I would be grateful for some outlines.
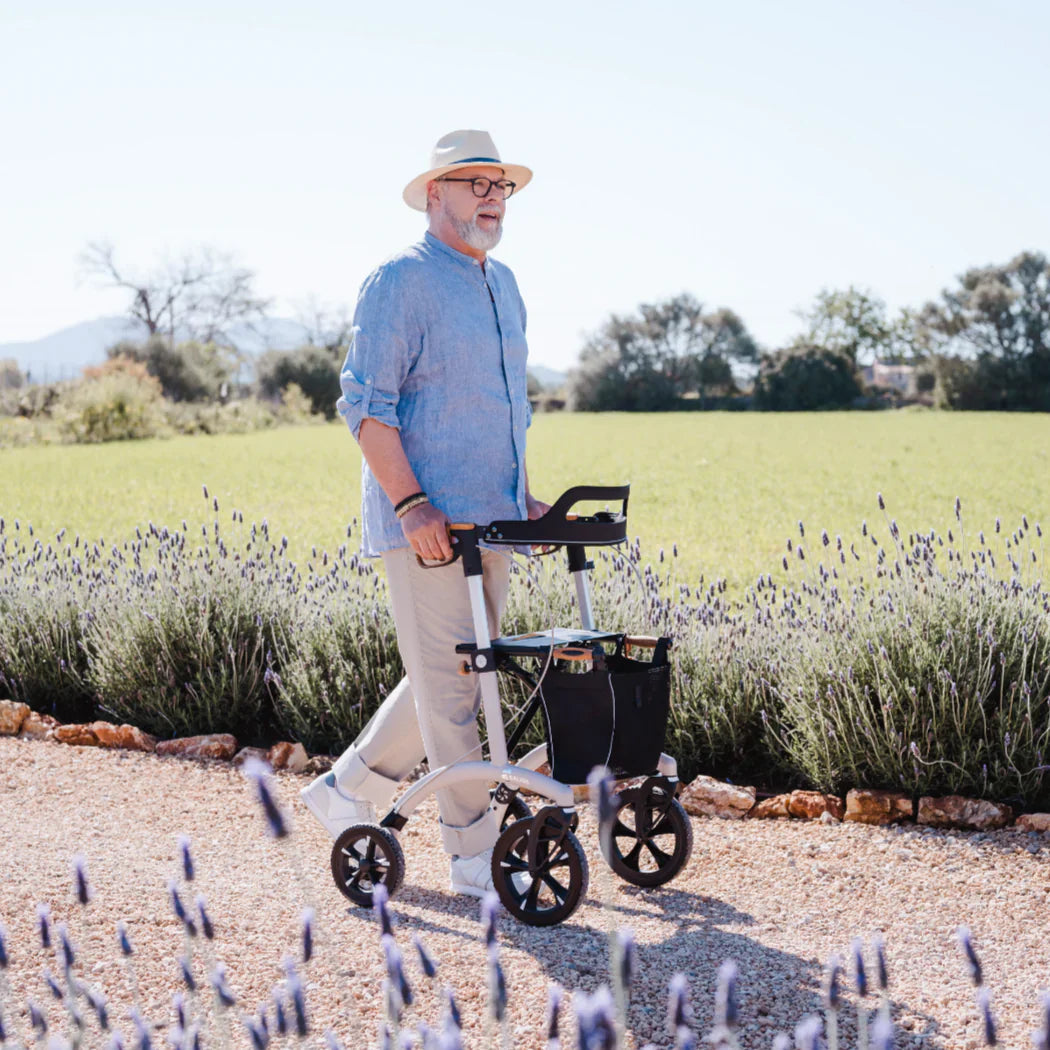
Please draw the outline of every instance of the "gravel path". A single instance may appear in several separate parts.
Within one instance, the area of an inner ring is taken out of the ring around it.
[[[593,820],[585,813],[580,828],[593,873],[588,900],[565,925],[545,930],[526,928],[505,917],[499,926],[514,1048],[540,1047],[547,988],[555,980],[571,991],[592,990],[606,978],[608,922],[631,927],[639,944],[639,971],[629,1017],[629,1047],[670,1045],[664,1023],[667,981],[679,969],[689,976],[698,1026],[705,1033],[710,1026],[715,968],[729,957],[741,966],[742,1046],[763,1047],[818,1005],[822,965],[833,952],[846,952],[853,936],[884,932],[899,1046],[977,1047],[982,1031],[953,933],[963,922],[973,927],[1004,1045],[1023,1048],[1039,1019],[1037,990],[1050,984],[1050,840],[1009,830],[984,835],[797,822],[694,820],[695,850],[687,871],[662,891],[642,891],[616,881],[598,861]],[[280,959],[297,945],[300,912],[307,901],[317,908],[321,944],[307,972],[308,1006],[315,1031],[334,1026],[349,1049],[374,1045],[383,970],[375,920],[340,897],[328,875],[329,842],[298,802],[301,777],[281,774],[274,781],[280,801],[293,816],[294,833],[284,846],[268,838],[249,786],[231,767],[0,737],[0,918],[7,927],[12,996],[7,1022],[26,1035],[25,998],[47,1006],[54,1030],[65,1030],[59,1004],[49,999],[41,968],[59,969],[41,947],[34,927],[37,902],[49,902],[54,919],[68,921],[89,981],[104,989],[119,1024],[132,1004],[131,984],[116,948],[115,923],[126,921],[135,949],[134,962],[143,1012],[157,1023],[170,1019],[184,937],[169,904],[166,882],[179,873],[177,835],[189,835],[198,872],[192,891],[205,893],[216,930],[214,954],[224,962],[240,1008],[254,1010],[281,977]],[[487,978],[476,901],[451,895],[431,801],[402,835],[408,858],[406,885],[394,903],[398,937],[419,997],[409,1019],[438,1020],[438,1000],[419,975],[410,936],[419,933],[439,963],[439,980],[452,984],[465,1018],[468,1050],[486,1046],[481,1019]],[[95,897],[84,914],[72,893],[71,858],[83,854]],[[852,1002],[842,1018],[852,1046]],[[93,1029],[89,1045],[102,1045]]]

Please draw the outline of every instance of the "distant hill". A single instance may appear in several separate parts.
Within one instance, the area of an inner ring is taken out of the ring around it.
[[[13,358],[33,382],[49,382],[77,377],[85,366],[100,364],[105,360],[107,348],[124,339],[136,340],[143,337],[142,325],[123,317],[103,317],[64,328],[35,341],[0,344],[0,359]],[[245,353],[256,354],[266,349],[292,349],[304,342],[305,328],[299,323],[289,318],[269,318],[252,326],[236,326],[230,331],[234,344]],[[566,374],[540,365],[531,365],[529,370],[546,390],[557,390],[565,383]]]
[[[567,374],[541,365],[530,365],[528,369],[546,391],[556,391],[564,385],[567,379]],[[0,348],[0,356],[2,356],[2,348]]]
[[[0,359],[13,358],[33,382],[48,382],[76,377],[85,366],[99,364],[105,360],[107,348],[122,340],[144,338],[142,325],[124,317],[103,317],[65,328],[34,341],[0,344]],[[233,341],[243,352],[254,354],[268,348],[291,349],[303,342],[305,329],[296,321],[284,318],[268,318],[253,327],[243,325],[234,327],[231,333]]]

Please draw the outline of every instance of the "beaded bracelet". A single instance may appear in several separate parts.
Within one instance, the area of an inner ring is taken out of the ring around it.
[[[395,506],[394,511],[397,518],[401,519],[411,510],[430,501],[424,492],[417,492],[403,499]]]

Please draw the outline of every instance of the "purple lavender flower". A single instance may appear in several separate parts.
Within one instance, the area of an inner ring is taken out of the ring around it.
[[[820,1050],[820,1037],[823,1025],[820,1018],[816,1015],[809,1015],[796,1025],[795,1034],[795,1042],[797,1050]]]
[[[862,998],[867,996],[868,988],[865,966],[862,952],[863,944],[859,937],[853,939],[851,943],[851,948],[856,984],[858,993]]]
[[[574,1010],[577,1019],[580,1046],[586,1050],[613,1050],[616,1044],[616,1034],[612,996],[608,988],[602,985],[591,996],[579,991],[574,998]]]
[[[3,923],[0,923],[0,970],[6,970],[9,964],[9,957],[7,952],[6,943],[7,931]]]
[[[214,940],[214,928],[209,915],[206,909],[206,900],[203,894],[197,894],[195,901],[201,925],[202,932],[207,940]]]
[[[738,970],[737,965],[732,960],[726,960],[718,969],[715,1003],[714,1022],[716,1029],[733,1029],[739,1024],[739,1010],[737,994]]]
[[[885,503],[881,492],[877,493],[878,506],[880,510],[885,510]]]
[[[270,832],[276,838],[282,838],[288,835],[287,826],[283,815],[276,803],[270,787],[271,769],[266,763],[259,759],[252,758],[244,763],[243,770],[244,774],[255,781],[259,800],[264,812]]]
[[[970,978],[975,986],[980,987],[983,982],[982,969],[974,947],[970,929],[966,926],[960,926],[957,931],[956,936],[965,958]]]
[[[311,908],[306,908],[302,914],[302,946],[303,960],[304,964],[309,962],[313,955],[313,930],[314,910]]]
[[[826,1005],[831,1010],[838,1010],[841,1001],[840,990],[840,984],[842,973],[842,959],[836,954],[829,959],[827,966]]]
[[[266,1050],[268,1040],[265,1034],[259,1026],[255,1018],[245,1016],[242,1020],[249,1035],[253,1050]]]
[[[877,982],[880,990],[884,992],[888,990],[888,974],[885,955],[884,941],[880,933],[876,933],[873,938],[873,944],[876,954],[876,968]]]
[[[123,922],[119,922],[117,928],[119,946],[123,956],[130,957],[133,953],[133,948],[129,939],[126,926]]]
[[[209,977],[209,981],[220,1004],[226,1008],[234,1007],[237,1001],[235,996],[226,983],[226,975],[225,966],[221,963],[217,963]]]
[[[688,982],[686,976],[681,973],[676,973],[669,983],[668,1018],[668,1025],[671,1032],[676,1033],[679,1029],[690,1025],[692,1016],[688,996]]]
[[[381,927],[381,935],[393,936],[393,926],[388,906],[389,894],[385,884],[381,883],[374,886],[372,895],[373,909],[379,919]]]
[[[46,984],[54,999],[58,1001],[63,1001],[65,992],[57,982],[49,969],[45,968],[42,972],[43,977]]]
[[[66,924],[64,922],[58,924],[57,931],[58,929],[59,939],[63,962],[65,967],[69,969],[73,967],[75,963],[75,953]]]
[[[330,1029],[324,1032],[325,1043],[329,1050],[344,1050],[343,1045],[336,1034]]]
[[[418,934],[414,934],[412,940],[417,952],[424,975],[431,980],[436,977],[437,969],[435,962],[427,950],[421,938]]]
[[[189,961],[186,957],[180,957],[178,961],[180,969],[180,974],[184,983],[191,994],[196,992],[197,988],[197,983],[192,972]]]
[[[277,990],[273,990],[272,997],[274,1007],[275,1019],[275,1025],[278,1035],[284,1038],[288,1033],[288,1023],[283,1001]]]
[[[549,986],[546,1026],[548,1050],[555,1050],[559,1045],[559,1019],[563,993],[562,987],[557,982]]]
[[[38,1038],[41,1039],[47,1034],[48,1026],[46,1016],[33,1000],[28,1000],[27,1004],[31,1025],[38,1034]]]
[[[494,944],[489,948],[489,1008],[493,1017],[498,1023],[502,1023],[506,1015],[507,1001],[507,990],[504,972],[499,960],[498,946]]]
[[[392,988],[397,992],[404,1006],[410,1006],[414,999],[411,987],[404,973],[403,960],[400,952],[392,935],[385,934],[380,938],[385,958],[387,972],[390,979]]]
[[[74,879],[75,889],[78,902],[83,906],[87,905],[91,898],[91,893],[86,874],[86,864],[85,859],[82,855],[78,855],[73,858]]]
[[[980,987],[976,993],[976,1001],[981,1014],[985,1041],[986,1045],[993,1047],[997,1045],[997,1028],[995,1019],[990,1007],[990,993],[986,987]]]
[[[499,906],[499,898],[493,891],[485,894],[481,902],[480,916],[483,927],[486,947],[491,950],[497,943],[497,917]]]
[[[50,950],[52,946],[50,923],[50,908],[45,904],[37,904],[37,915],[39,936],[43,949]]]
[[[180,835],[178,841],[184,879],[188,883],[193,882],[195,875],[195,871],[190,848],[190,839],[184,835]]]
[[[625,994],[630,989],[636,970],[636,946],[632,931],[628,929],[621,929],[617,935],[619,949],[618,954],[618,969],[617,978]]]

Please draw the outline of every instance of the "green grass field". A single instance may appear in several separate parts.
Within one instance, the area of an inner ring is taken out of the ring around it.
[[[1031,522],[1050,519],[1050,416],[1027,415],[905,413],[573,415],[538,415],[530,432],[529,469],[535,494],[550,500],[570,484],[631,482],[630,532],[643,540],[643,557],[655,560],[660,549],[678,543],[682,579],[725,577],[735,593],[766,571],[777,577],[786,537],[798,538],[797,521],[805,521],[808,547],[818,547],[821,528],[856,539],[862,519],[880,524],[876,493],[883,492],[889,513],[904,531],[954,526],[953,502],[960,496],[968,536],[993,529],[997,515],[1010,530],[1027,514]],[[311,546],[332,549],[344,541],[346,525],[359,511],[360,453],[342,423],[327,426],[130,443],[0,450],[0,517],[32,524],[45,540],[62,528],[94,539],[124,540],[138,524],[200,524],[214,518],[200,486],[219,499],[221,520],[237,508],[247,521],[268,519],[273,537],[288,536],[294,557],[308,555]]]

